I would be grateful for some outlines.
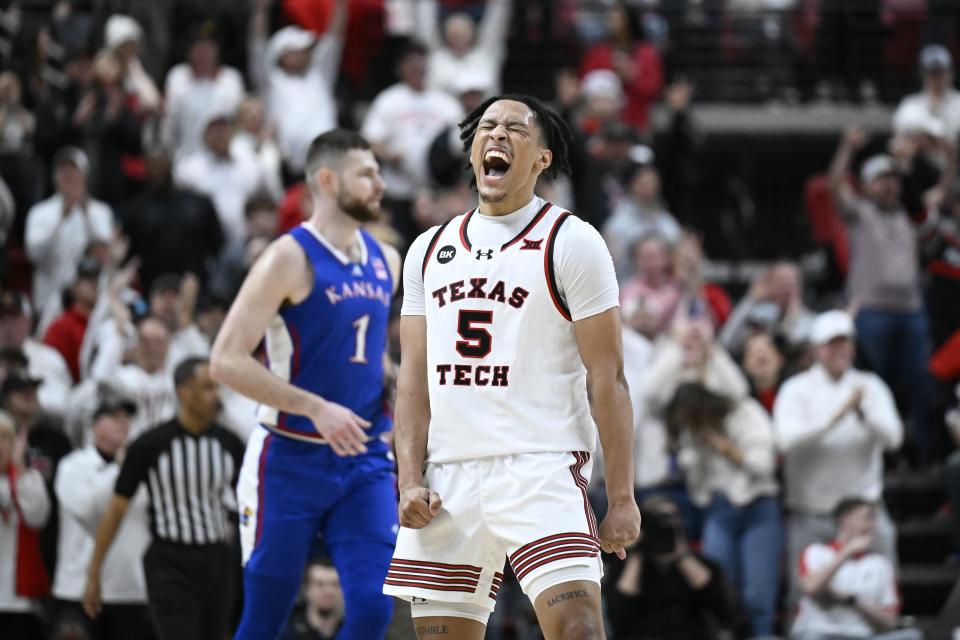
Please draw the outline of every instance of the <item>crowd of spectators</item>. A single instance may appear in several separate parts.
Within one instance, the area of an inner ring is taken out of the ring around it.
[[[898,627],[896,530],[883,501],[885,468],[944,468],[960,539],[960,207],[955,195],[960,109],[950,49],[935,43],[910,51],[923,85],[897,108],[889,141],[853,128],[838,136],[836,157],[822,168],[829,214],[845,234],[851,256],[845,290],[814,298],[801,263],[788,256],[762,265],[743,294],[712,282],[697,216],[672,215],[690,191],[697,161],[697,77],[672,42],[697,31],[727,38],[725,56],[742,57],[744,40],[761,39],[768,94],[788,92],[804,48],[840,59],[819,76],[838,91],[872,81],[856,52],[810,33],[809,22],[841,28],[875,47],[860,3],[777,0],[720,2],[452,0],[251,0],[247,3],[211,3],[207,12],[177,4],[58,2],[43,15],[9,4],[0,14],[0,403],[0,636],[29,638],[150,638],[147,588],[139,559],[150,537],[145,486],[133,495],[102,572],[103,615],[94,624],[80,608],[98,524],[106,513],[128,444],[174,418],[178,410],[177,366],[206,355],[244,275],[272,239],[306,219],[313,205],[301,178],[306,148],[314,136],[338,125],[358,129],[374,146],[386,184],[385,219],[369,230],[402,251],[419,233],[475,206],[456,124],[483,99],[516,82],[508,64],[531,43],[562,42],[567,50],[530,84],[571,124],[573,177],[541,182],[538,192],[602,230],[620,278],[625,368],[634,407],[637,499],[645,516],[644,533],[625,561],[610,559],[604,586],[610,628],[616,639],[794,636],[871,637]],[[303,598],[288,626],[286,638],[334,638],[344,608],[334,568],[320,558],[306,568]],[[531,611],[508,580],[489,637],[537,638]],[[218,423],[244,441],[255,425],[253,402],[223,388]],[[931,1],[924,41],[949,43],[957,11]],[[662,136],[651,135],[656,108],[665,114]]]

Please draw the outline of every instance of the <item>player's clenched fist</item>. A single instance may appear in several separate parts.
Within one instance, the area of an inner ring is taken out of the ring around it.
[[[409,487],[400,491],[399,510],[399,518],[401,526],[414,529],[422,528],[429,524],[442,507],[442,501],[438,493],[423,487]]]
[[[621,559],[626,559],[625,548],[637,540],[640,534],[641,519],[640,512],[633,499],[617,504],[611,504],[605,517],[601,523],[598,531],[601,547],[605,552],[614,553]]]

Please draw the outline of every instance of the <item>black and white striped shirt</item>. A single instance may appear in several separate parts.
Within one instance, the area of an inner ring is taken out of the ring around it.
[[[229,525],[223,497],[232,492],[241,464],[244,446],[236,436],[222,427],[215,425],[199,435],[193,435],[175,419],[149,430],[136,439],[129,448],[115,486],[115,494],[131,498],[141,483],[147,484],[150,501],[151,532],[155,539],[182,544],[201,545],[221,542],[226,539]]]

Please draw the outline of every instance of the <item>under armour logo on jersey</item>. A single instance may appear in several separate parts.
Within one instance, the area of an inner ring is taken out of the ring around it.
[[[479,261],[482,257],[488,260],[492,259],[494,253],[493,249],[489,249],[485,251],[477,248],[477,254],[475,259]]]
[[[523,244],[520,249],[523,250],[541,250],[543,239],[537,240],[533,240],[523,239]]]

